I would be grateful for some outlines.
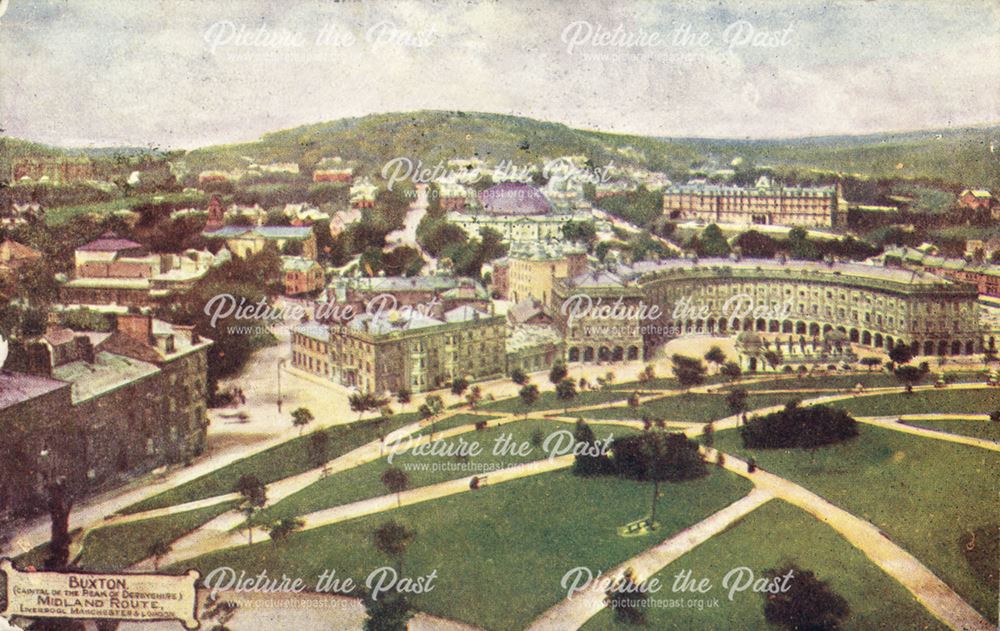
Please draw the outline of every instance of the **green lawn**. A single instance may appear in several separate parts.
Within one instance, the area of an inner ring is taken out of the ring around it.
[[[752,454],[761,467],[798,483],[837,505],[874,524],[924,563],[972,605],[991,619],[996,619],[998,593],[996,584],[988,585],[975,578],[965,558],[958,539],[967,532],[995,522],[1000,506],[996,492],[1000,485],[1000,455],[984,449],[944,442],[861,424],[859,436],[845,443],[816,450],[815,462],[808,452],[797,450],[745,450],[737,431],[718,432],[714,442],[721,450],[745,457]]]
[[[283,517],[300,515],[389,493],[379,478],[390,465],[402,469],[409,477],[409,489],[478,474],[489,475],[490,470],[509,467],[525,462],[546,459],[550,453],[543,450],[546,445],[534,446],[531,440],[537,431],[544,439],[558,431],[573,432],[574,424],[560,422],[530,419],[492,428],[468,433],[438,442],[441,449],[450,449],[452,454],[468,453],[469,445],[476,444],[482,452],[475,456],[414,454],[405,449],[407,442],[399,443],[402,448],[394,457],[391,465],[383,458],[327,477],[294,494],[259,513],[254,521],[266,524]],[[594,423],[591,427],[597,439],[634,433],[638,430],[620,426],[609,426]],[[531,450],[524,455],[496,454],[496,450],[503,445],[498,440],[509,435],[512,446],[527,445]],[[559,449],[550,442],[550,449]]]
[[[831,403],[831,406],[841,408],[855,416],[894,416],[904,414],[937,413],[987,413],[1000,408],[1000,389],[992,388],[970,390],[922,390],[907,394],[902,392],[898,393],[857,397]]]
[[[724,394],[709,394],[694,393],[667,396],[650,400],[644,403],[635,411],[627,406],[611,406],[604,408],[572,413],[587,419],[603,419],[607,420],[638,419],[645,413],[651,418],[672,421],[706,422],[731,415]],[[751,410],[785,403],[796,395],[791,394],[765,394],[748,396],[748,405]]]
[[[738,591],[730,598],[722,579],[735,568],[747,567],[757,577],[769,569],[777,569],[789,561],[813,573],[849,602],[851,613],[841,628],[845,630],[942,630],[947,628],[928,613],[907,590],[883,572],[833,530],[799,509],[782,501],[774,500],[755,510],[736,524],[675,561],[655,575],[662,588],[651,596],[665,606],[646,608],[646,628],[661,630],[730,629],[774,631],[763,616],[764,596],[751,590]],[[710,579],[711,589],[705,595],[674,591],[675,575],[689,570],[693,579]],[[581,628],[585,631],[624,631],[636,628],[615,622],[611,610],[605,609]],[[687,606],[688,599],[718,600],[718,607]],[[678,605],[677,599],[683,599],[685,605]]]
[[[235,502],[224,502],[213,506],[181,513],[101,528],[88,533],[83,542],[83,549],[79,562],[80,567],[91,571],[114,572],[125,569],[132,565],[149,557],[149,547],[156,542],[171,542],[235,507]]]
[[[518,397],[509,398],[483,404],[477,408],[481,410],[521,414],[526,411],[533,412],[562,409],[568,404],[557,398],[555,392],[551,390],[545,391],[545,388],[553,387],[547,382],[538,386],[542,391],[537,401],[531,406],[526,408]],[[587,390],[579,393],[568,405],[573,407],[625,400],[631,395],[631,391],[607,390]]]
[[[934,421],[921,421],[905,421],[907,425],[957,434],[994,441],[1000,441],[1000,423],[981,421],[946,420]]]
[[[434,424],[434,431],[435,433],[463,425],[470,424],[474,424],[481,421],[488,421],[499,417],[491,415],[459,413],[444,419]],[[414,435],[426,435],[431,433],[431,427],[427,426]]]
[[[559,583],[566,572],[581,565],[597,570],[610,568],[733,502],[748,492],[749,482],[713,467],[710,476],[691,482],[664,485],[658,518],[663,527],[656,536],[621,538],[616,528],[649,513],[650,485],[608,477],[584,479],[563,471],[544,474],[293,535],[284,545],[268,542],[210,554],[182,564],[184,569],[194,567],[205,573],[223,565],[255,575],[266,568],[269,576],[284,574],[303,579],[311,589],[320,573],[333,569],[338,577],[350,577],[361,584],[373,569],[392,563],[371,545],[373,529],[393,518],[416,530],[416,538],[405,555],[406,575],[416,578],[437,571],[434,590],[411,599],[417,609],[470,623],[492,631],[519,630],[566,595]]]
[[[230,493],[242,474],[255,474],[265,484],[304,472],[316,466],[309,449],[310,436],[306,434],[246,458],[128,507],[120,512],[128,514],[170,506],[224,494]],[[345,425],[333,426],[323,430],[329,437],[326,459],[333,459],[379,437],[379,430],[373,421],[367,420]],[[417,420],[417,414],[409,413],[392,416],[385,428],[386,433]]]

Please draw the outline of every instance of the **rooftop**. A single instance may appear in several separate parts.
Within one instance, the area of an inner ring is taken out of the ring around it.
[[[30,247],[9,239],[0,242],[0,264],[7,263],[13,260],[36,259],[42,257],[42,253]]]
[[[0,370],[0,410],[12,407],[18,404],[68,386],[65,382],[50,378],[23,373]]]
[[[122,250],[136,249],[145,247],[140,244],[125,238],[120,238],[116,235],[112,233],[106,233],[97,239],[77,248],[78,251],[91,252],[116,252]]]
[[[82,360],[67,363],[53,368],[53,377],[72,384],[72,399],[75,404],[84,401],[142,379],[159,371],[158,367],[150,363],[109,352],[98,352],[92,364]]]
[[[498,215],[532,215],[547,214],[552,210],[552,206],[548,199],[536,188],[527,184],[512,182],[506,182],[494,186],[481,192],[479,196],[480,203],[486,213]]]
[[[320,341],[325,342],[329,341],[329,329],[325,326],[319,324],[314,321],[310,321],[293,327],[293,332],[297,333],[306,337]]]
[[[515,241],[511,243],[508,258],[513,259],[546,261],[551,260],[557,260],[573,254],[585,254],[587,250],[581,245],[554,240],[546,240],[544,241]]]
[[[380,314],[376,315],[364,313],[354,318],[348,325],[351,329],[374,335],[378,335],[401,331],[408,331],[437,326],[445,323],[440,320],[426,316],[413,309],[409,309],[404,312],[400,311],[393,311],[386,315]]]
[[[557,330],[550,326],[519,326],[511,331],[506,340],[506,353],[513,353],[532,348],[553,344],[558,344],[562,342],[562,338]]]

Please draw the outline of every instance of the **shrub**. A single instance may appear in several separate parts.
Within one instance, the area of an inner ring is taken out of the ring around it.
[[[783,410],[751,419],[740,430],[744,446],[748,448],[813,448],[845,441],[858,435],[857,422],[844,411],[821,405],[806,407],[789,405]]]

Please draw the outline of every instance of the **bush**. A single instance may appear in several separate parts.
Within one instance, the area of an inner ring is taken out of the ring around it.
[[[658,480],[679,481],[693,479],[705,476],[708,472],[699,450],[698,443],[679,433],[666,433],[663,457],[654,460],[651,456],[648,441],[653,440],[655,433],[647,432],[641,434],[621,437],[613,441],[612,448],[614,469],[619,476],[636,480]]]
[[[783,410],[751,419],[740,430],[744,446],[748,448],[812,448],[842,442],[858,435],[857,422],[844,411],[821,405],[802,408],[797,406],[789,405]]]

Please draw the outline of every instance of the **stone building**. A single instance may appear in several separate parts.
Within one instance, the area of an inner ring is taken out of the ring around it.
[[[889,352],[897,344],[907,344],[918,355],[969,355],[983,351],[983,333],[975,288],[930,274],[864,264],[748,259],[736,261],[728,259],[677,259],[660,262],[640,262],[618,273],[635,280],[648,303],[663,306],[657,326],[676,333],[723,333],[749,330],[793,336],[796,341],[820,339],[835,330],[845,334],[848,341]]]
[[[564,340],[567,361],[586,363],[644,359],[642,326],[643,292],[635,283],[607,270],[594,270],[575,277],[557,280],[553,289],[553,314],[556,328]]]
[[[560,241],[520,241],[512,243],[507,256],[507,294],[501,297],[517,302],[533,298],[547,305],[552,299],[552,289],[556,280],[569,277],[577,277],[587,269],[587,252],[585,247]]]
[[[84,493],[129,479],[135,475],[167,464],[183,462],[202,453],[206,447],[207,415],[207,350],[213,342],[194,333],[193,328],[169,324],[139,313],[119,314],[112,333],[79,333],[50,324],[43,336],[12,342],[6,370],[0,373],[0,408],[4,411],[0,425],[17,437],[0,447],[11,458],[0,458],[0,468],[18,466],[18,470],[4,471],[0,480],[16,479],[32,481],[18,499],[11,496],[20,492],[6,489],[8,510],[15,513],[31,508],[23,502],[41,492],[46,481],[55,475],[66,475],[75,491]]]
[[[774,184],[763,176],[754,187],[726,186],[702,183],[672,186],[664,190],[663,203],[664,214],[672,218],[701,220],[708,223],[723,223],[806,226],[811,227],[829,227],[835,225],[839,198],[836,187],[787,187]]]
[[[440,319],[429,317],[415,310],[373,315],[364,312],[346,324],[328,326],[307,324],[294,328],[292,339],[292,365],[345,386],[376,393],[394,393],[405,387],[415,392],[437,389],[460,377],[477,380],[501,377],[505,371],[505,318],[465,305],[445,312]]]

